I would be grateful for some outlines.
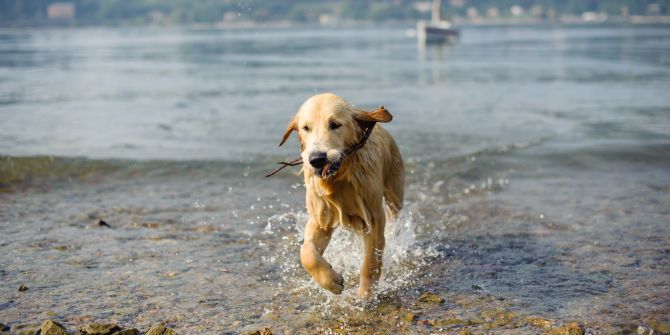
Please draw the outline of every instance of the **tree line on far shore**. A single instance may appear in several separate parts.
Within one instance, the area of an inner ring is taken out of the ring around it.
[[[429,18],[430,14],[426,9],[429,0],[423,1],[397,0],[344,0],[340,1],[328,0],[196,0],[2,0],[0,4],[0,26],[38,25],[52,23],[47,14],[47,8],[54,3],[69,3],[74,5],[76,15],[66,23],[81,25],[126,25],[156,23],[173,24],[196,23],[211,23],[223,21],[242,21],[269,22],[273,21],[316,22],[323,19],[324,15],[341,20],[360,21],[412,20]],[[533,7],[534,13],[558,15],[569,14],[580,15],[584,12],[604,12],[611,15],[618,15],[625,13],[632,15],[645,15],[649,14],[670,15],[670,0],[443,0],[443,17],[465,16],[474,9],[480,13],[490,13],[492,9],[502,17],[511,15],[509,8],[513,6],[524,9],[530,14]]]

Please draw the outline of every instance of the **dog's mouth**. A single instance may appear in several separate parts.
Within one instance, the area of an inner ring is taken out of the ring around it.
[[[328,162],[325,166],[319,169],[314,169],[314,174],[318,177],[323,179],[327,179],[330,178],[335,175],[338,171],[341,165],[341,160],[339,160],[332,162]]]

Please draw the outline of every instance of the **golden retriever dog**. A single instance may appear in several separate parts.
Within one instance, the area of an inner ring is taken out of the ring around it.
[[[392,121],[392,116],[384,107],[372,112],[357,109],[337,95],[327,93],[314,96],[305,101],[289,124],[281,142],[280,147],[295,130],[301,143],[301,154],[306,192],[306,205],[309,217],[300,254],[301,262],[304,268],[320,286],[336,294],[340,294],[344,287],[343,277],[322,257],[335,229],[340,226],[352,229],[364,241],[364,255],[360,273],[358,297],[369,298],[382,273],[383,252],[385,245],[384,231],[387,217],[394,220],[402,206],[404,191],[404,164],[398,148],[392,136],[377,123]],[[351,149],[363,141],[363,147]]]

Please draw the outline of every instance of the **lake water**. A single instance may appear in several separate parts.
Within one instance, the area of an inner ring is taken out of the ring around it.
[[[591,334],[627,333],[668,326],[670,309],[670,28],[666,27],[500,27],[466,28],[455,45],[421,47],[405,33],[409,26],[227,30],[147,29],[0,30],[0,199],[0,322],[11,325],[55,319],[72,328],[95,319],[143,328],[162,320],[182,334],[237,333],[268,325],[277,333],[322,333],[338,329],[392,329],[403,333],[446,332],[464,329],[513,334],[535,334],[541,330],[522,321],[530,315],[549,319],[557,326],[576,319]],[[407,165],[406,206],[399,221],[388,225],[385,273],[378,302],[368,306],[354,300],[360,254],[356,240],[341,230],[325,255],[345,277],[345,294],[336,297],[318,288],[299,265],[299,247],[306,218],[302,180],[295,169],[264,179],[275,161],[296,157],[300,148],[295,140],[276,148],[286,124],[305,98],[328,90],[365,109],[385,105],[396,118],[386,126],[398,142]],[[438,306],[416,301],[426,290],[447,299]],[[385,308],[416,314],[414,322],[398,321]],[[495,322],[491,310],[513,314],[512,322]],[[470,320],[466,323],[434,322],[448,319]],[[96,225],[103,218],[112,228]]]

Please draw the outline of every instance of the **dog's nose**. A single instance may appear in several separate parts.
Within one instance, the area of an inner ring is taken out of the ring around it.
[[[328,162],[327,155],[325,152],[321,152],[318,151],[310,153],[309,158],[309,162],[311,166],[318,169],[323,168],[326,164]]]

